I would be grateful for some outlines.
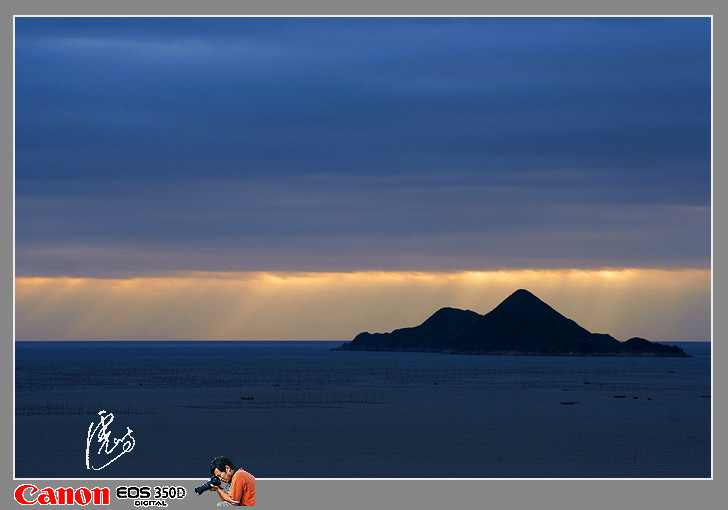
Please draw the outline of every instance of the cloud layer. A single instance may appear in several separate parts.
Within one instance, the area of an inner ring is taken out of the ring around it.
[[[16,260],[18,275],[125,276],[176,270],[232,271],[479,270],[527,267],[705,267],[710,266],[710,18],[202,18],[16,18]]]

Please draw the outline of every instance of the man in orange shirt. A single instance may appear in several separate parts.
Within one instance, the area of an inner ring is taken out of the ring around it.
[[[235,466],[230,460],[225,457],[216,457],[211,464],[211,470],[212,474],[218,477],[223,483],[230,483],[230,489],[228,494],[215,485],[211,486],[211,491],[216,491],[222,500],[218,505],[245,506],[255,506],[255,480],[254,476],[242,469],[235,470]]]

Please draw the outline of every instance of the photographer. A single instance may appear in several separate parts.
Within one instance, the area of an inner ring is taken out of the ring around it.
[[[217,492],[221,500],[218,506],[255,506],[255,480],[254,476],[242,469],[235,470],[235,466],[230,460],[225,457],[216,457],[211,464],[211,473],[218,478],[224,483],[230,483],[230,488],[229,493],[224,492],[221,488],[215,485],[210,486],[210,490]]]

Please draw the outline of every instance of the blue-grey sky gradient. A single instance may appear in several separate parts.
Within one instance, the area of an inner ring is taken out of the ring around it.
[[[239,271],[262,270],[449,270],[533,267],[710,267],[711,146],[711,31],[709,18],[16,18],[16,274],[98,276],[184,270]]]

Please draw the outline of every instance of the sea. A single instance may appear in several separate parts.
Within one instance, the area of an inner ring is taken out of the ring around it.
[[[426,353],[336,351],[341,342],[92,341],[86,342],[15,342],[14,474],[18,478],[208,478],[211,458],[223,455],[259,478],[711,478],[711,343],[678,343],[691,358],[624,357],[497,356]]]

